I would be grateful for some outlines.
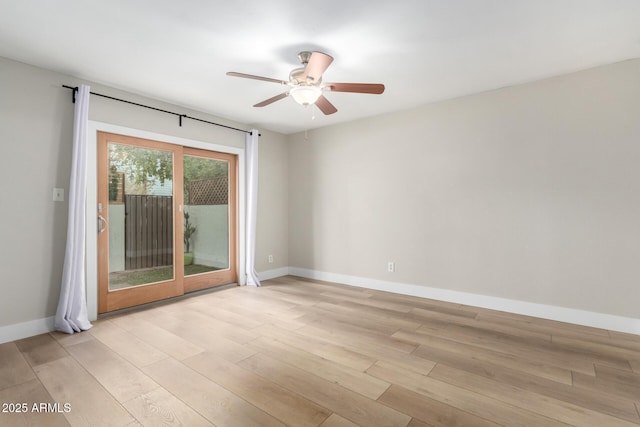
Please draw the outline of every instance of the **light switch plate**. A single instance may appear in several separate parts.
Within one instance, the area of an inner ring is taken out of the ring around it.
[[[64,189],[62,188],[54,188],[53,191],[53,201],[60,202],[64,201]]]

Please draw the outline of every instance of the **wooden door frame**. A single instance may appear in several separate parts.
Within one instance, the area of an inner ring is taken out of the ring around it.
[[[108,282],[109,270],[103,266],[108,266],[109,256],[108,237],[97,238],[98,257],[96,269],[98,277],[97,314],[182,295],[188,292],[227,283],[238,282],[239,276],[239,240],[238,214],[239,208],[238,204],[239,158],[238,154],[219,152],[206,148],[198,148],[108,132],[100,130],[96,132],[97,184],[101,183],[99,176],[107,177],[108,142],[110,142],[166,151],[173,153],[173,182],[174,194],[173,201],[174,223],[173,236],[174,244],[173,263],[174,279],[172,280],[109,291]],[[182,233],[184,226],[183,205],[183,159],[185,155],[190,155],[227,161],[229,165],[229,193],[228,197],[229,221],[229,268],[218,272],[206,273],[185,277],[182,256],[184,248]],[[107,182],[97,186],[97,202],[102,205],[102,211],[97,213],[108,219],[109,211],[108,188]]]
[[[87,188],[85,208],[87,213],[86,232],[86,287],[87,313],[90,320],[96,320],[98,316],[98,290],[97,269],[98,251],[97,236],[98,220],[95,214],[97,203],[97,132],[102,131],[161,141],[173,144],[237,155],[238,181],[237,189],[238,201],[238,225],[237,229],[238,237],[238,285],[246,285],[247,277],[244,267],[246,259],[246,151],[245,135],[238,132],[223,129],[211,131],[208,127],[205,135],[194,129],[191,135],[204,135],[202,140],[181,137],[122,126],[93,120],[89,120],[88,125],[87,166]],[[230,145],[222,145],[214,141],[225,141]]]

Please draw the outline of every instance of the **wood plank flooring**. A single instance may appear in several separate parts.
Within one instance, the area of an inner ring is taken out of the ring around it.
[[[264,282],[262,288],[238,287],[225,289],[98,320],[91,330],[75,335],[52,333],[0,345],[0,404],[28,403],[27,413],[0,413],[0,426],[165,426],[413,426],[640,426],[640,336],[619,333],[467,306],[309,280],[289,276]],[[32,412],[33,404],[50,404],[46,412]],[[68,403],[71,411],[61,410]]]

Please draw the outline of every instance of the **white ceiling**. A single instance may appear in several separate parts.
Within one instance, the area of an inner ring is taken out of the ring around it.
[[[0,56],[134,92],[258,127],[288,133],[409,108],[437,101],[558,75],[599,65],[640,57],[640,0],[329,0],[310,2],[287,0],[238,0],[225,2],[210,0],[56,0],[0,0]],[[302,50],[319,50],[334,56],[334,62],[324,74],[324,81],[382,83],[387,87],[383,95],[332,93],[326,95],[339,111],[331,116],[323,116],[316,108],[301,107],[289,98],[263,108],[253,108],[254,104],[287,89],[273,83],[225,76],[227,70],[287,80],[290,69],[300,66],[296,54]]]

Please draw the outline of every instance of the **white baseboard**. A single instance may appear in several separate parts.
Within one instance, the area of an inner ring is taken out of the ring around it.
[[[261,281],[264,280],[268,280],[284,276],[289,275],[289,267],[281,267],[283,268],[279,268],[265,271],[261,272],[258,272],[258,276]]]
[[[4,326],[0,326],[0,344],[50,332],[54,330],[54,317],[48,317],[46,318],[37,319],[21,323]]]
[[[640,335],[640,319],[619,316],[568,308],[482,295],[416,285],[391,282],[293,267],[289,267],[289,274],[302,277],[389,292],[457,303],[535,317],[622,332]]]

